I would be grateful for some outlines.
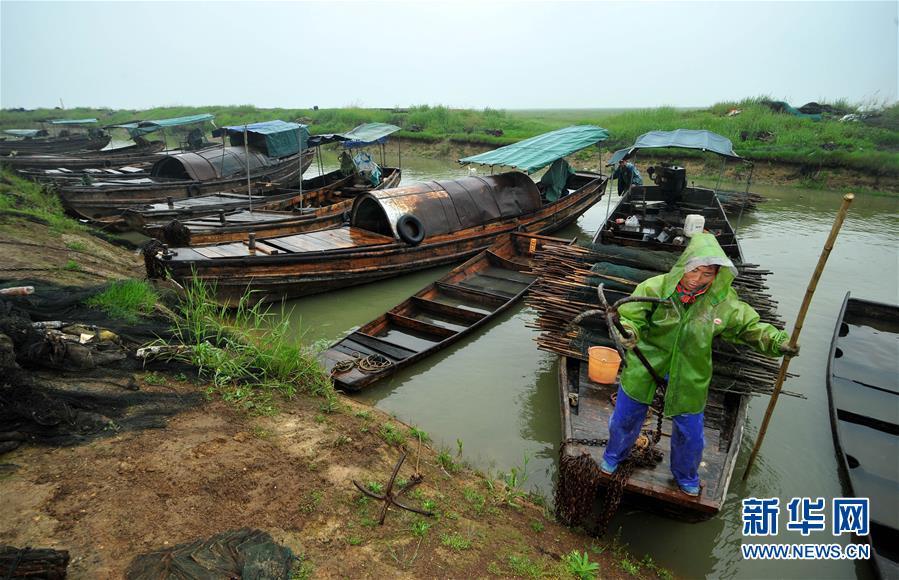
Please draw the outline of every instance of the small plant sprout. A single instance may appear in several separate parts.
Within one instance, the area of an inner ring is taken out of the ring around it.
[[[430,437],[427,432],[415,426],[409,427],[409,435],[423,443],[430,441]]]
[[[144,375],[143,379],[148,385],[159,386],[166,385],[167,381],[166,377],[160,374],[153,372],[151,372]]]
[[[371,411],[367,410],[363,410],[355,412],[355,417],[360,418],[364,420],[370,420],[372,416]]]
[[[573,576],[581,580],[593,580],[597,578],[597,573],[599,566],[597,563],[589,561],[589,557],[586,551],[582,553],[577,550],[574,550],[562,558],[568,572]]]
[[[455,551],[460,551],[469,549],[472,545],[472,541],[455,532],[441,535],[441,544]]]
[[[390,445],[397,446],[401,446],[405,444],[406,440],[405,434],[393,423],[387,422],[382,425],[379,433],[383,440]]]
[[[431,512],[436,512],[437,508],[437,502],[432,499],[425,499],[422,503],[422,509]]]
[[[461,458],[463,453],[463,440],[459,438],[456,439],[457,449],[457,457]]]
[[[366,486],[372,493],[379,494],[383,493],[383,484],[375,481],[367,481]]]
[[[451,474],[455,473],[459,470],[459,466],[454,462],[449,452],[445,450],[441,450],[437,456],[437,462],[447,473]]]
[[[623,570],[632,576],[639,576],[640,572],[640,565],[634,562],[632,562],[627,558],[622,558],[620,561],[620,565]]]
[[[424,520],[419,519],[414,522],[411,529],[414,536],[421,538],[425,536],[431,525],[431,524]]]
[[[539,533],[545,530],[545,526],[541,521],[537,520],[532,520],[530,524],[531,529],[535,532]]]

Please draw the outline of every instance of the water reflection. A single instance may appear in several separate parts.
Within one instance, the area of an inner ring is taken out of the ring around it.
[[[701,524],[686,524],[638,511],[621,512],[610,529],[621,528],[621,537],[637,554],[650,553],[656,561],[682,576],[831,578],[870,575],[869,567],[848,562],[746,562],[740,557],[741,531],[740,500],[748,496],[781,498],[782,505],[795,496],[832,497],[841,495],[829,423],[824,372],[835,317],[847,289],[857,296],[894,303],[899,301],[899,198],[859,194],[832,253],[809,312],[802,337],[802,354],[790,366],[800,377],[789,380],[784,388],[805,394],[806,400],[782,396],[754,470],[746,485],[739,480],[768,399],[752,400],[737,470],[721,515]],[[439,445],[455,450],[457,438],[463,441],[465,458],[481,469],[498,471],[521,465],[525,454],[530,457],[528,487],[551,496],[561,431],[556,380],[556,357],[535,349],[535,332],[527,327],[536,314],[521,304],[473,336],[373,387],[359,397],[428,431]],[[752,186],[769,199],[755,210],[733,218],[746,259],[774,272],[768,279],[772,294],[780,303],[780,314],[791,326],[840,201],[840,192]],[[449,270],[447,266],[373,284],[294,301],[292,317],[311,328],[306,338],[335,340],[387,310]],[[468,170],[448,160],[418,158],[403,153],[404,181],[467,176]],[[575,224],[557,234],[588,241],[604,219],[609,202],[603,199]],[[822,534],[808,538],[782,530],[776,542],[848,542],[848,538]]]

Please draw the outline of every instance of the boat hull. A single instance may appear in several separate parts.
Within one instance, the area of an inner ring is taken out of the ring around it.
[[[166,259],[160,251],[145,255],[148,272],[152,277],[163,277],[168,271],[176,281],[186,281],[195,273],[199,278],[214,282],[217,299],[222,303],[235,305],[249,290],[254,301],[274,301],[299,297],[368,283],[466,259],[491,245],[502,235],[515,231],[539,234],[551,233],[573,222],[603,196],[607,178],[597,176],[570,194],[534,212],[431,238],[416,246],[407,245],[390,237],[361,231],[354,227],[322,231],[321,239],[339,238],[347,247],[294,253],[251,254],[249,248],[241,255],[232,254],[215,257],[215,251],[225,251],[217,246],[196,249],[192,255]]]
[[[117,221],[125,209],[142,206],[148,204],[165,202],[169,197],[176,200],[217,192],[230,192],[247,191],[247,176],[235,175],[227,178],[202,181],[185,180],[155,181],[148,183],[123,184],[106,187],[74,186],[61,187],[60,194],[63,204],[69,212],[81,218],[100,221]],[[296,182],[312,162],[314,150],[308,149],[303,152],[302,165],[298,163],[296,157],[291,157],[276,165],[257,171],[250,180],[253,193],[258,194],[272,191],[280,187],[287,187]]]

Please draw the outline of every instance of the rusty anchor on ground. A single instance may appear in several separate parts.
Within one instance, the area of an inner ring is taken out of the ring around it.
[[[394,468],[383,495],[376,494],[368,490],[356,480],[352,481],[356,488],[367,496],[378,500],[383,501],[379,519],[379,525],[383,525],[389,506],[394,505],[402,509],[430,517],[434,516],[433,512],[412,507],[404,504],[397,500],[397,496],[404,494],[423,481],[423,477],[420,473],[416,472],[406,485],[402,486],[396,494],[392,493],[396,478],[402,465],[406,458],[407,454],[403,452]]]

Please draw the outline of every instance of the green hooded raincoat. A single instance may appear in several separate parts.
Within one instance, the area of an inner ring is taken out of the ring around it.
[[[665,416],[700,413],[705,408],[712,371],[712,340],[717,335],[732,343],[747,345],[761,353],[773,357],[781,356],[780,346],[788,339],[787,333],[759,320],[759,316],[752,307],[741,301],[731,286],[737,272],[712,234],[695,234],[686,249],[669,273],[647,279],[636,287],[632,295],[672,299],[663,305],[640,302],[625,304],[619,310],[621,323],[635,334],[638,345],[658,374],[669,378],[664,408]],[[676,287],[689,265],[720,265],[719,271],[710,288],[687,308],[676,297]],[[626,366],[621,375],[621,386],[631,398],[646,404],[651,404],[656,386],[650,374],[632,352],[627,352]]]

